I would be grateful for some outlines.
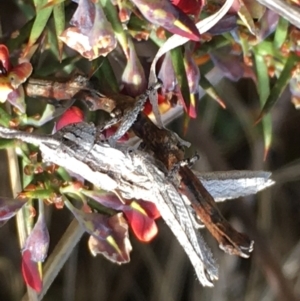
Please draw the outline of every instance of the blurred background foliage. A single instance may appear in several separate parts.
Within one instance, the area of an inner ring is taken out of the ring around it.
[[[97,32],[93,31],[91,23],[87,29],[76,19],[72,25],[80,29],[90,43],[97,41],[88,53],[86,44],[80,54],[62,44],[68,39],[68,35],[63,33],[77,9],[77,4],[70,1],[52,1],[45,7],[47,1],[15,0],[1,0],[0,4],[1,42],[8,46],[12,61],[15,65],[19,57],[28,57],[33,66],[33,77],[69,78],[75,70],[97,78],[100,91],[118,91],[121,85],[124,93],[135,97],[146,88],[150,65],[158,49],[171,33],[178,33],[195,41],[171,51],[160,64],[160,76],[165,86],[164,112],[173,107],[170,128],[192,143],[186,155],[193,155],[196,150],[200,152],[200,158],[196,170],[228,170],[232,169],[271,170],[277,185],[259,194],[240,200],[234,200],[220,205],[221,211],[234,227],[246,233],[255,240],[255,249],[250,259],[242,259],[224,254],[205,230],[201,230],[219,263],[220,276],[214,288],[203,288],[198,282],[186,255],[162,220],[158,220],[159,232],[156,238],[149,244],[139,242],[131,235],[133,250],[130,264],[117,266],[100,256],[93,258],[86,248],[87,238],[83,238],[45,296],[43,300],[154,300],[192,300],[245,301],[300,300],[300,189],[299,185],[300,172],[299,87],[299,29],[255,1],[236,1],[229,14],[212,29],[198,37],[190,23],[180,13],[171,11],[169,17],[159,21],[151,19],[139,5],[143,2],[148,2],[148,11],[156,7],[160,1],[94,1],[106,16],[105,25],[97,24]],[[0,300],[10,301],[21,300],[25,290],[20,270],[21,259],[16,227],[13,220],[0,229]],[[47,222],[51,239],[49,253],[53,250],[71,220],[68,210],[54,210],[50,206],[47,211]],[[24,116],[43,113],[48,102],[43,99],[25,97],[26,114],[14,109],[12,117],[24,126],[28,120]],[[194,2],[191,10],[186,11],[196,22],[218,10],[223,1]],[[6,152],[1,152],[1,196],[11,196]],[[175,25],[174,15],[188,27],[181,33]],[[186,110],[184,114],[174,109],[177,103]],[[50,132],[53,125],[44,125],[42,130]],[[89,119],[103,118],[96,112]],[[172,2],[184,11],[187,6],[180,7],[177,0]],[[87,110],[79,101],[75,103]],[[65,35],[65,40],[56,38]],[[81,13],[88,14],[86,8]]]

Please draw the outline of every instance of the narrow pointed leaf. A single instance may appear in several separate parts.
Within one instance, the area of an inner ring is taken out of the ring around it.
[[[272,89],[265,102],[264,104],[263,102],[263,107],[261,112],[256,122],[258,122],[267,114],[268,114],[275,104],[289,83],[291,79],[291,75],[293,68],[295,64],[300,59],[295,54],[291,53],[288,58],[280,75],[278,79]]]
[[[187,47],[185,48],[184,59],[184,64],[187,78],[190,92],[192,94],[196,94],[199,92],[199,88],[200,72],[198,67],[193,57],[192,56],[192,51]]]
[[[179,47],[172,50],[171,53],[172,62],[180,90],[184,101],[187,108],[187,112],[191,113],[190,109],[191,101],[190,97],[190,93],[187,76],[183,59],[182,47]],[[194,115],[189,115],[189,117],[193,118],[197,117]]]
[[[260,55],[256,53],[254,54],[255,58],[256,70],[258,82],[258,90],[261,107],[262,105],[263,107],[267,100],[270,95],[270,87],[268,71],[264,58]],[[264,137],[264,146],[265,150],[264,155],[264,159],[266,159],[272,140],[272,123],[271,116],[270,114],[266,114],[262,120],[263,131]]]
[[[218,103],[223,109],[226,108],[226,104],[224,102],[221,97],[215,89],[213,85],[209,82],[205,76],[202,76],[200,79],[200,85],[210,97]]]
[[[38,2],[40,6],[36,6],[37,14],[32,27],[28,43],[25,52],[25,54],[29,52],[29,50],[34,43],[35,45],[35,43],[40,36],[44,29],[52,12],[53,8],[52,6],[43,9],[39,9],[48,2],[45,0],[43,0]]]
[[[59,58],[60,62],[62,60],[62,56],[63,44],[62,40],[58,38],[61,35],[65,28],[65,18],[64,3],[60,3],[56,5],[55,5],[53,9],[53,13],[55,28],[58,46],[59,54]]]
[[[290,25],[288,21],[285,18],[281,17],[280,17],[277,28],[276,29],[273,42],[275,48],[280,49],[280,48],[286,40],[288,32],[289,25]]]
[[[111,65],[108,60],[107,58],[104,58],[101,66],[95,74],[95,75],[99,80],[99,87],[101,91],[105,92],[118,93],[119,91],[119,86],[117,82],[117,80]]]

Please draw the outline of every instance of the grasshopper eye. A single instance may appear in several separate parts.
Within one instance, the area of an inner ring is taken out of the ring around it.
[[[134,153],[134,148],[128,148],[127,153],[130,155]]]

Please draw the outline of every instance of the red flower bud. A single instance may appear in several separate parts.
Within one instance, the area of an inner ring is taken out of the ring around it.
[[[55,127],[56,131],[57,131],[66,126],[70,124],[82,122],[84,119],[84,115],[82,111],[82,110],[75,106],[72,106],[63,113],[63,114],[57,122]]]

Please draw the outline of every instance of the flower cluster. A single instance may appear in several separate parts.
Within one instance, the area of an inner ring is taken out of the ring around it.
[[[34,67],[35,74],[39,75],[38,55],[34,56],[37,49],[57,56],[62,63],[59,70],[54,70],[51,64],[40,74],[45,75],[70,75],[75,63],[85,63],[82,69],[99,80],[109,92],[121,93],[133,99],[144,91],[151,82],[152,70],[163,83],[156,101],[147,101],[143,111],[149,116],[158,109],[163,113],[179,104],[191,118],[196,118],[201,88],[225,109],[225,103],[207,78],[203,69],[216,70],[231,81],[238,81],[242,78],[251,78],[260,91],[261,101],[265,104],[260,117],[266,115],[284,89],[289,86],[295,106],[300,107],[299,29],[285,24],[276,13],[253,1],[225,1],[222,13],[218,14],[220,7],[219,1],[191,0],[133,0],[129,1],[83,0],[64,1],[60,0],[35,1],[37,14],[28,37],[28,44],[16,64],[11,63],[8,48],[0,44],[0,103],[9,102],[14,110],[13,114],[0,120],[3,125],[19,126],[29,131],[35,126],[39,126],[61,115],[56,121],[53,132],[58,131],[67,125],[84,121],[88,116],[72,102],[80,94],[73,93],[69,106],[63,98],[58,106],[55,99],[48,100],[41,116],[27,117],[24,84],[31,75]],[[158,232],[155,220],[161,216],[151,200],[124,200],[114,194],[87,187],[83,179],[56,166],[40,162],[36,149],[18,147],[22,154],[23,174],[27,184],[16,200],[0,198],[0,226],[4,224],[22,208],[32,212],[29,220],[34,226],[22,248],[22,270],[25,282],[37,292],[42,290],[41,262],[48,256],[49,236],[44,215],[44,204],[53,204],[58,208],[67,207],[90,235],[88,245],[92,255],[101,254],[113,262],[120,264],[128,262],[132,248],[129,237],[130,228],[138,239],[144,242],[150,242]],[[147,58],[143,59],[137,49],[138,43],[149,40],[160,48],[150,68]],[[268,77],[280,77],[272,93],[263,84]],[[56,43],[53,43],[53,25],[47,28],[46,24],[53,12]],[[72,17],[65,27],[65,6],[71,7]],[[108,139],[116,130],[114,125],[102,134]],[[116,57],[114,64],[122,66],[116,77],[111,62]],[[34,198],[39,200],[37,214],[31,202]],[[55,87],[46,86],[50,91],[47,95],[54,96]],[[118,142],[125,142],[130,138],[127,132]],[[267,40],[274,33],[274,41]],[[70,52],[72,57],[64,59]],[[28,59],[33,56],[32,65]],[[21,44],[25,42],[20,35]],[[211,17],[203,20],[207,14]],[[95,88],[91,85],[83,88]],[[264,132],[269,137],[272,133]],[[57,50],[52,44],[57,44]]]
[[[130,253],[132,249],[129,237],[129,225],[135,235],[140,241],[147,242],[151,241],[156,235],[158,231],[155,221],[160,215],[154,204],[148,201],[140,200],[121,200],[115,194],[96,190],[87,189],[84,185],[82,179],[76,175],[72,175],[74,180],[63,184],[59,189],[59,193],[55,194],[46,189],[43,185],[37,186],[30,184],[19,195],[19,199],[13,200],[4,198],[0,199],[0,222],[2,226],[5,223],[17,213],[24,205],[31,206],[25,201],[37,197],[43,198],[48,203],[54,203],[58,208],[67,207],[90,235],[88,246],[93,255],[101,254],[111,261],[120,264],[126,263],[130,261]],[[42,276],[38,265],[46,259],[49,243],[49,235],[46,224],[44,214],[44,205],[42,199],[39,203],[39,211],[37,220],[30,234],[27,238],[22,251],[22,271],[25,282],[37,292],[42,291]],[[73,123],[82,122],[84,118],[84,114],[78,107],[72,106],[64,113],[56,123],[55,130],[59,130],[65,126]],[[82,201],[82,205],[81,209],[75,208],[68,199],[68,195],[75,195]],[[25,165],[28,175],[31,169],[34,173],[55,172],[55,169],[51,171],[40,166],[29,169]],[[98,212],[94,212],[88,203],[93,200],[100,205]],[[105,134],[109,137],[113,133],[111,129]],[[128,140],[125,135],[120,141]],[[32,210],[33,213],[32,218],[36,215],[35,210]]]

